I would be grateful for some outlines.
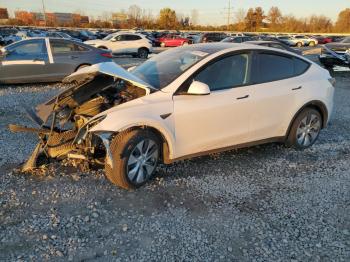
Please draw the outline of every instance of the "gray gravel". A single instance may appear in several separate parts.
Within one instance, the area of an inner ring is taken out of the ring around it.
[[[0,261],[39,261],[44,260],[57,261],[196,261],[350,261],[350,73],[336,73],[337,85],[335,96],[335,110],[330,126],[322,132],[318,141],[312,148],[302,151],[296,151],[280,145],[272,144],[227,152],[180,162],[158,168],[155,178],[146,186],[136,191],[128,192],[115,187],[106,180],[102,170],[82,172],[66,163],[53,163],[45,170],[34,175],[22,175],[15,170],[18,165],[34,147],[35,139],[31,134],[10,134],[6,129],[7,123],[23,121],[28,124],[20,104],[32,105],[44,101],[62,88],[56,84],[46,85],[6,87],[0,90],[0,139],[2,148],[0,155]]]

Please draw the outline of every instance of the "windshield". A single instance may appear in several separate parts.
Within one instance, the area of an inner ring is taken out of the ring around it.
[[[107,35],[107,36],[102,39],[104,40],[109,40],[115,36],[114,34],[111,34]]]
[[[71,36],[65,33],[61,32],[59,34],[64,38],[71,38]]]
[[[148,60],[134,69],[132,73],[154,87],[158,89],[162,89],[169,84],[178,77],[185,71],[192,66],[210,54],[204,51],[198,50],[188,47],[183,47],[167,51],[161,53]]]

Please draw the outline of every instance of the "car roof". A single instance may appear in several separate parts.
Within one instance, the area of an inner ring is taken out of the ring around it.
[[[264,40],[260,40],[258,41],[247,41],[246,43],[254,44],[258,44],[271,43],[275,43],[283,45],[282,43],[278,41]]]

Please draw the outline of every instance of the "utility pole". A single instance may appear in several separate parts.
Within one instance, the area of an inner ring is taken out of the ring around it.
[[[44,18],[45,27],[47,25],[46,14],[45,6],[44,1],[45,0],[42,0],[42,6]]]
[[[232,6],[231,8],[231,0],[228,0],[228,6],[229,7],[225,8],[224,7],[225,13],[227,16],[227,30],[229,30],[230,20],[232,14],[233,8]]]

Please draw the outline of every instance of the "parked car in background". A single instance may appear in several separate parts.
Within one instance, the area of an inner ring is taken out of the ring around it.
[[[0,83],[19,83],[42,82],[47,82],[60,81],[66,76],[84,67],[97,63],[111,61],[111,52],[95,48],[72,40],[55,38],[32,38],[34,39],[23,40],[7,46],[1,49],[0,60]]]
[[[305,44],[306,42],[300,39],[296,39],[292,37],[288,36],[278,36],[277,39],[282,42],[288,45],[288,46],[292,46],[292,47],[296,46],[297,47],[301,47],[305,46]]]
[[[276,41],[249,41],[245,42],[248,44],[252,44],[269,47],[278,49],[287,51],[300,55],[302,55],[302,53],[300,50],[292,48],[289,46],[283,43]]]
[[[72,37],[72,38],[76,38],[82,40],[80,41],[85,41],[90,40],[89,36],[88,35],[81,32],[77,30],[70,30],[64,29],[66,30],[62,30],[62,32],[66,33]]]
[[[315,38],[318,42],[320,44],[325,44],[333,42],[332,38],[327,36],[315,36]]]
[[[174,47],[186,45],[190,44],[190,40],[188,39],[175,34],[169,34],[167,35],[166,35],[156,39],[155,41],[155,45],[157,46],[166,47]]]
[[[248,41],[252,41],[255,39],[249,36],[230,36],[228,37],[227,37],[220,41],[221,42],[238,43],[242,43]]]
[[[109,35],[103,39],[99,40],[99,39],[87,41],[85,43],[92,46],[102,49],[107,49],[111,50],[113,54],[120,55],[130,55],[141,58],[147,58],[148,54],[152,52],[152,42],[144,36],[145,35],[126,32],[117,32],[117,33]]]
[[[198,43],[204,43],[215,42],[219,42],[228,36],[224,33],[218,32],[213,32],[211,33],[205,33],[201,34],[199,39]]]
[[[128,72],[114,63],[101,63],[76,72],[66,78],[64,82],[76,84],[69,89],[36,108],[36,115],[42,126],[57,126],[54,121],[64,121],[72,129],[56,130],[54,132],[38,131],[42,138],[30,159],[37,159],[41,149],[47,145],[43,141],[61,141],[57,144],[49,144],[50,151],[45,155],[51,158],[76,158],[99,162],[104,161],[106,176],[112,183],[127,189],[136,188],[145,184],[152,176],[159,162],[169,163],[182,159],[235,148],[271,142],[281,142],[298,149],[304,149],[314,145],[322,129],[326,127],[333,108],[334,83],[329,73],[318,65],[292,53],[266,47],[245,44],[213,43],[174,48],[161,53]],[[29,161],[24,167],[28,169],[36,167],[34,161]],[[22,130],[26,127],[12,126],[12,130]],[[63,116],[60,120],[49,116],[53,114]],[[96,110],[85,111],[90,108],[89,104],[95,105]],[[72,98],[79,103],[68,103]],[[43,118],[42,110],[46,110]]]
[[[80,39],[71,37],[69,34],[63,32],[57,31],[49,31],[46,33],[46,37],[61,38],[63,38],[76,41],[81,42],[83,42]]]
[[[319,60],[322,65],[327,69],[331,70],[336,66],[340,66],[349,67],[350,69],[350,37],[345,37],[341,42],[337,42],[326,44],[322,47],[320,57],[319,55]]]
[[[310,46],[312,47],[317,45],[318,43],[317,39],[316,39],[312,37],[301,35],[297,35],[293,36],[293,38],[298,41],[301,41],[303,42],[305,46]],[[300,42],[296,42],[298,43]]]

